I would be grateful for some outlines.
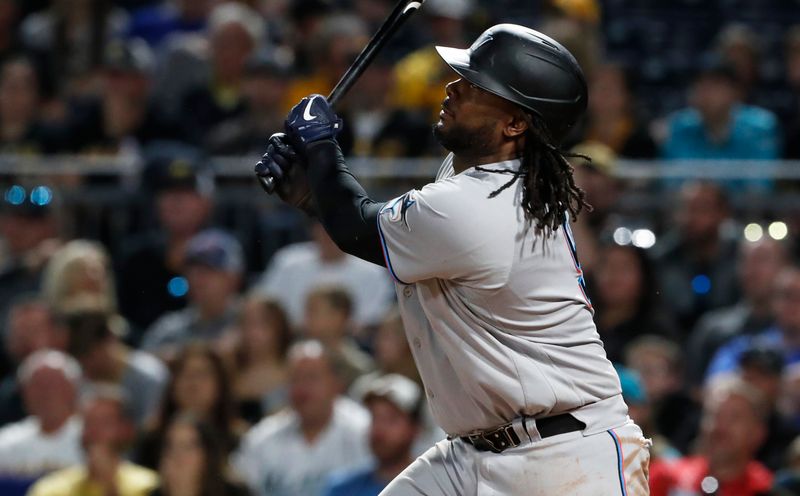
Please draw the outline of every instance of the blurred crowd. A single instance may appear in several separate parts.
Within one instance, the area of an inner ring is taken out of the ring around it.
[[[221,213],[220,193],[231,186],[215,174],[209,157],[227,155],[254,163],[292,105],[310,92],[327,93],[393,7],[391,0],[0,0],[0,164],[27,157],[81,156],[81,165],[111,157],[124,168],[113,174],[28,175],[20,167],[0,174],[0,495],[374,496],[419,453],[447,435],[432,424],[386,270],[342,253],[318,224],[280,207]],[[745,1],[544,0],[538,1],[428,0],[419,15],[400,30],[338,108],[346,124],[339,140],[349,157],[436,157],[444,155],[429,129],[452,75],[433,50],[434,45],[464,46],[490,24],[511,20],[534,26],[564,43],[584,66],[590,91],[589,112],[564,145],[576,153],[575,174],[593,208],[573,226],[599,333],[618,371],[630,415],[654,441],[650,474],[653,494],[800,495],[800,249],[794,236],[800,225],[794,184],[761,174],[717,181],[663,180],[656,188],[671,201],[642,220],[619,200],[638,186],[617,176],[619,159],[661,159],[669,163],[725,167],[729,160],[748,160],[753,169],[800,156],[800,3],[785,0]],[[72,208],[76,198],[110,186],[109,202],[135,191],[137,218],[130,222],[129,203],[102,213],[101,229],[83,229],[100,213]],[[754,213],[734,201],[747,195],[790,195],[790,209]],[[250,178],[237,186],[251,196],[262,194]],[[683,19],[668,36],[658,26],[670,19]],[[764,1],[779,13],[765,19]]]

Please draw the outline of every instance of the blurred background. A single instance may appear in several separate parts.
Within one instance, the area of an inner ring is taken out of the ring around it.
[[[0,0],[0,495],[374,495],[419,453],[444,436],[430,419],[386,271],[339,252],[320,226],[260,191],[251,170],[291,106],[310,92],[327,93],[393,7],[391,0]],[[386,200],[431,180],[444,154],[430,133],[452,73],[434,52],[433,45],[465,47],[484,29],[501,21],[537,28],[567,46],[583,66],[590,91],[589,109],[563,146],[593,160],[574,159],[575,173],[593,207],[573,227],[600,334],[619,373],[631,414],[653,441],[652,494],[800,494],[800,166],[800,0],[428,0],[418,15],[400,30],[337,109],[346,122],[339,140],[354,171],[376,199]]]

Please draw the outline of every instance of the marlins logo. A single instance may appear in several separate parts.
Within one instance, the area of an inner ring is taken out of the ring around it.
[[[402,222],[410,232],[411,229],[406,218],[406,214],[409,208],[416,203],[415,192],[413,190],[393,200],[386,204],[381,211],[381,215],[385,215],[390,222]]]

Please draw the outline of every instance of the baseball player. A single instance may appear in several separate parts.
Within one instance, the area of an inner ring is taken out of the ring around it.
[[[343,124],[320,94],[305,98],[289,112],[284,134],[273,135],[255,174],[275,179],[282,199],[317,215],[335,242],[346,252],[387,267],[396,282],[400,311],[433,415],[448,437],[429,449],[387,486],[382,495],[648,495],[649,442],[628,416],[617,375],[607,358],[595,327],[569,223],[585,205],[582,191],[574,185],[571,166],[557,145],[586,108],[587,90],[582,71],[570,53],[555,40],[520,25],[500,24],[485,31],[468,49],[437,47],[438,52],[459,77],[445,87],[446,97],[433,133],[449,152],[434,182],[383,204],[371,199],[348,170],[334,137]]]

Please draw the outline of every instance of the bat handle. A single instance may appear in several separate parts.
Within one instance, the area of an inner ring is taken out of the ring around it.
[[[271,176],[259,176],[258,179],[260,184],[267,194],[273,194],[275,191],[275,186],[276,188],[275,179]]]

